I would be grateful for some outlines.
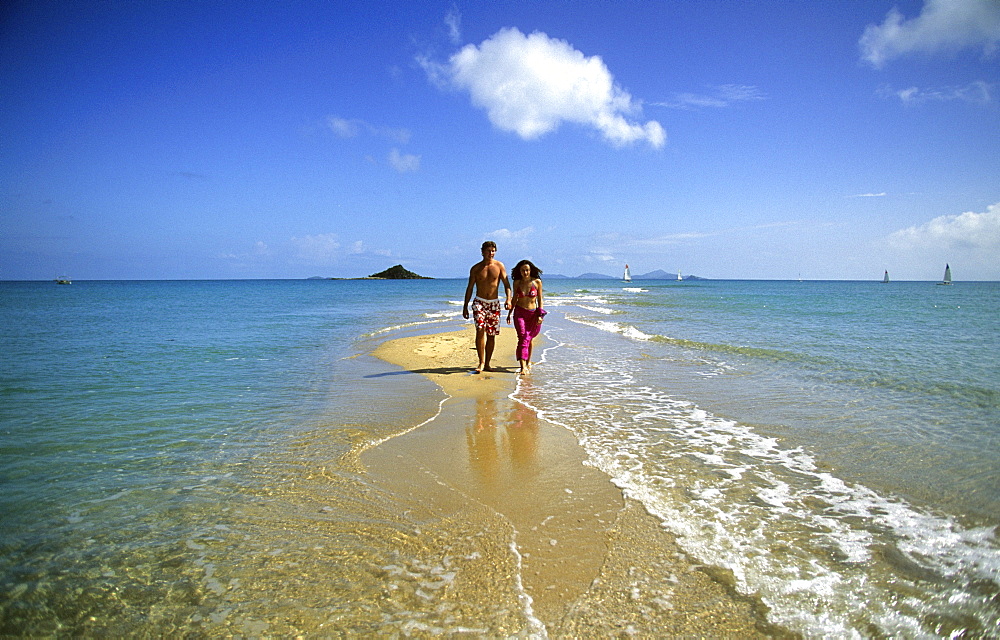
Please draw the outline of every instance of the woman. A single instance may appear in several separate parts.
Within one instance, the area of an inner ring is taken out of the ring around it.
[[[521,260],[513,269],[513,302],[511,310],[508,312],[507,323],[511,325],[511,316],[518,339],[516,356],[520,366],[520,375],[530,374],[531,364],[532,340],[540,332],[542,319],[546,312],[542,308],[543,300],[542,283],[540,276],[542,272],[530,260]]]

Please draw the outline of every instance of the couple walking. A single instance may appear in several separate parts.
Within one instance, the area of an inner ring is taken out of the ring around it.
[[[491,371],[490,361],[494,350],[495,338],[500,332],[501,304],[499,298],[499,285],[503,282],[506,298],[502,308],[508,310],[507,323],[511,324],[512,319],[518,338],[516,354],[522,376],[530,372],[531,362],[532,341],[539,333],[545,312],[542,307],[542,290],[541,271],[530,260],[521,260],[514,268],[514,278],[512,286],[503,263],[495,260],[496,244],[491,241],[485,241],[481,249],[483,259],[471,267],[463,307],[463,317],[469,319],[469,304],[472,299],[472,312],[476,328],[476,346],[479,362],[476,372]]]

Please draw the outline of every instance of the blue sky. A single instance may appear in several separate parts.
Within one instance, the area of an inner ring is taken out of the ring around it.
[[[995,0],[700,2],[677,1],[403,2],[13,1],[0,11],[0,279],[127,279],[357,277],[398,264],[432,277],[465,277],[484,239],[495,239],[508,266],[527,256],[550,274],[619,273],[627,262],[635,275],[658,269],[713,278],[878,279],[887,268],[894,279],[937,280],[949,261],[956,280],[1000,280],[1000,3]]]

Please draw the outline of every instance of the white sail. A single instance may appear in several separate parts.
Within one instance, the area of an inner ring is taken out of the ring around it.
[[[889,283],[890,281],[887,270],[886,269],[882,282],[885,283]]]
[[[678,271],[677,278],[678,281],[682,281],[683,279],[680,271]]]
[[[629,266],[627,263],[625,266],[623,277],[623,281],[626,282],[631,282],[631,278]]]
[[[943,284],[952,284],[952,276],[949,264],[946,264],[946,267],[943,279]]]

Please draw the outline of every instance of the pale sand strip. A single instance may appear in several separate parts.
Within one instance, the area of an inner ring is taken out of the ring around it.
[[[726,585],[727,579],[689,560],[666,531],[636,503],[626,499],[604,474],[584,464],[586,455],[570,432],[539,420],[533,411],[508,398],[517,382],[513,330],[505,329],[497,340],[492,373],[475,374],[474,333],[470,327],[458,331],[390,340],[375,350],[376,357],[433,380],[450,396],[437,419],[420,428],[392,439],[365,453],[363,459],[369,471],[429,500],[442,499],[442,485],[458,490],[469,500],[494,511],[516,531],[516,545],[522,559],[522,585],[533,601],[532,610],[551,636],[604,636],[635,632],[640,635],[758,637],[784,634],[765,622],[758,603],[739,596]]]

